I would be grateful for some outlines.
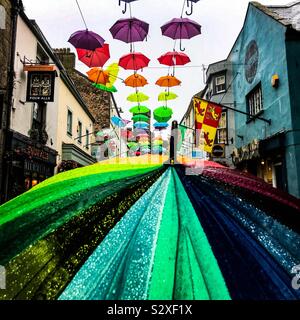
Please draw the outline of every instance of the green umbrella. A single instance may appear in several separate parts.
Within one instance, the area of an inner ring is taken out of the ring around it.
[[[98,84],[94,83],[93,86],[98,89],[109,92],[116,92],[118,91],[115,86],[113,86],[109,88],[104,85],[100,84]]]
[[[129,149],[132,149],[130,150],[135,151],[139,149],[139,145],[135,142],[129,142],[127,145]]]
[[[127,100],[131,102],[143,102],[149,100],[149,97],[143,93],[141,92],[136,93],[132,94],[127,97]]]
[[[157,122],[167,122],[171,119],[173,114],[173,110],[171,108],[165,107],[161,107],[154,110],[154,117]]]
[[[165,101],[174,100],[179,97],[178,96],[178,95],[172,92],[164,92],[160,93],[158,97],[158,101]]]
[[[150,109],[145,106],[136,106],[132,108],[131,107],[130,112],[133,113],[135,115],[142,114],[150,112]]]
[[[134,115],[132,118],[133,121],[136,122],[142,121],[143,122],[147,122],[151,119],[147,116],[142,114],[137,114],[139,115]]]

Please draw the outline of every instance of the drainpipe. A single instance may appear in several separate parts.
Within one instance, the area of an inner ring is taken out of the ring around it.
[[[1,194],[2,196],[0,200],[2,203],[8,200],[8,192],[9,164],[6,158],[6,154],[9,147],[8,135],[10,127],[11,113],[13,100],[14,80],[14,71],[15,57],[16,45],[17,23],[17,19],[20,12],[23,8],[23,4],[21,0],[12,0],[11,16],[11,20],[12,24],[11,31],[11,43],[10,62],[8,74],[8,85],[7,106],[5,124],[3,131],[3,147],[2,157],[1,161],[2,161],[1,183]]]

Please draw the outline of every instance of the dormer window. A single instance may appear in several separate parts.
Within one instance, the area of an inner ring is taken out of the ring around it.
[[[226,91],[226,76],[224,75],[219,75],[221,76],[217,76],[215,77],[214,90],[215,94],[218,94]]]

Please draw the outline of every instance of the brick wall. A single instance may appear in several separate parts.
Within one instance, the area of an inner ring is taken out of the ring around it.
[[[95,119],[95,129],[96,131],[110,127],[110,122],[111,94],[107,92],[94,88],[91,83],[85,75],[75,69],[76,61],[76,55],[70,51],[70,49],[62,48],[64,49],[54,49],[55,53],[63,64],[67,71],[70,77],[73,81],[77,89],[80,93],[91,113]]]

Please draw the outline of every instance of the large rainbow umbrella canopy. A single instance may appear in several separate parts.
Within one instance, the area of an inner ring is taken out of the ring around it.
[[[157,145],[152,152],[162,156],[150,158],[157,164],[150,164],[148,156],[128,159],[108,160],[89,166],[61,173],[43,182],[24,194],[0,206],[0,264],[5,268],[9,286],[7,290],[0,290],[0,300],[168,300],[300,300],[300,291],[295,289],[298,279],[295,275],[300,261],[300,200],[269,185],[261,179],[239,171],[230,169],[212,162],[181,158],[184,164],[173,167],[162,165],[167,159],[161,154],[167,151]],[[187,165],[190,174],[186,174]]]

